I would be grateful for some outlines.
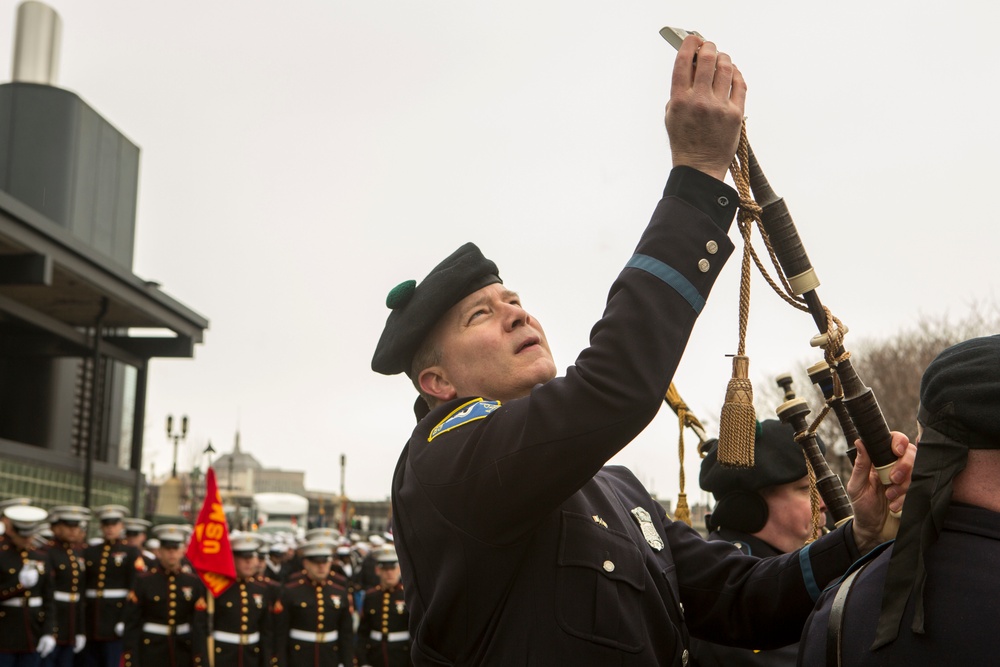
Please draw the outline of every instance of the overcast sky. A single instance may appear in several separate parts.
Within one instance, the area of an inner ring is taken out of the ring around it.
[[[59,86],[77,93],[142,149],[134,272],[209,319],[210,327],[193,360],[154,360],[149,377],[144,471],[167,472],[172,454],[164,429],[166,415],[189,415],[191,430],[179,462],[187,468],[209,440],[220,453],[230,450],[238,426],[244,447],[266,466],[305,471],[310,490],[339,489],[339,454],[347,455],[347,494],[360,500],[388,496],[393,466],[413,424],[413,391],[406,378],[375,375],[368,364],[386,316],[385,295],[397,282],[419,279],[463,241],[476,241],[545,327],[560,369],[572,364],[602,310],[609,286],[629,256],[661,193],[671,162],[662,120],[674,50],[656,34],[666,24],[698,30],[731,54],[748,81],[748,135],[773,186],[788,202],[822,284],[817,293],[857,338],[885,336],[916,325],[920,315],[963,317],[972,303],[994,300],[1000,287],[995,196],[1000,150],[995,37],[1000,5],[988,2],[859,1],[805,2],[532,0],[387,2],[372,0],[218,1],[50,0],[64,22]],[[682,395],[713,433],[737,345],[738,251],[717,282],[674,380]],[[755,276],[747,347],[754,383],[770,384],[774,375],[819,360],[807,343],[815,332],[810,317],[786,306]],[[665,407],[649,429],[616,457],[662,497],[677,495],[676,419]],[[0,3],[0,35],[13,42],[16,3]],[[688,493],[696,496],[697,459],[688,456]],[[11,48],[0,49],[0,69],[9,80]]]

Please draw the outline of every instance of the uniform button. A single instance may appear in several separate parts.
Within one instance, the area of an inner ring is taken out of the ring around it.
[[[609,560],[605,560],[603,564],[603,568],[606,572],[610,572],[614,571],[615,567],[614,563],[613,562]]]
[[[706,243],[706,251],[710,254],[716,254],[718,250],[718,246],[717,241],[711,240]]]
[[[682,667],[687,667],[689,660],[689,653],[687,649],[683,649],[681,656],[681,663]]]
[[[698,269],[704,273],[710,271],[710,264],[708,260],[703,258],[698,261]]]
[[[720,206],[725,207],[729,205],[729,201],[728,197],[724,196],[720,196],[719,198],[718,196],[717,202]]]

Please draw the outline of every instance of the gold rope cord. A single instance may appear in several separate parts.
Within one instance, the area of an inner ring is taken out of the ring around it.
[[[820,496],[817,485],[817,481],[814,469],[803,447],[803,455],[808,473],[810,488],[810,500],[812,515],[813,529],[812,536],[806,541],[807,545],[819,537],[823,527],[820,521],[820,515],[819,504]],[[795,435],[795,440],[801,445],[802,441],[810,436],[814,436],[820,424],[830,412],[831,407],[826,404],[805,432]],[[839,386],[839,380],[834,382]]]
[[[691,411],[681,397],[675,386],[671,381],[665,396],[666,401],[678,416],[679,428],[679,434],[678,453],[680,465],[679,480],[679,491],[677,505],[674,514],[674,520],[683,522],[690,526],[692,525],[690,512],[685,491],[686,479],[684,461],[684,427],[690,427],[695,432],[699,439],[699,453],[704,442],[703,435],[704,429],[700,421]]]
[[[753,222],[760,219],[761,209],[753,199],[749,188],[749,147],[744,119],[737,151],[730,169],[740,197],[737,224],[743,238],[739,308],[739,339],[737,353],[733,360],[733,373],[728,385],[720,417],[718,460],[721,466],[748,468],[754,467],[754,444],[756,428],[756,415],[753,405],[753,389],[749,377],[749,359],[745,354],[745,343],[750,301],[750,269],[754,254],[751,241]]]
[[[816,476],[810,461],[806,457],[806,463],[810,486],[810,503],[811,507],[813,528],[811,536],[806,540],[805,544],[809,544],[816,540],[820,536],[822,527],[820,523],[819,499],[819,495],[816,484]]]
[[[753,406],[753,391],[749,376],[749,360],[745,352],[745,342],[749,316],[750,290],[750,266],[752,262],[773,291],[787,303],[804,312],[809,310],[804,300],[794,293],[778,261],[761,220],[762,209],[753,198],[750,187],[749,164],[749,144],[744,119],[737,151],[730,168],[740,199],[737,224],[744,242],[741,270],[738,350],[733,362],[733,375],[728,386],[720,420],[719,447],[719,463],[724,466],[753,467],[756,416]],[[827,362],[834,371],[836,386],[840,386],[836,373],[837,362],[850,357],[846,351],[838,357],[835,352],[841,348],[846,327],[826,308],[828,327],[825,348]],[[771,277],[752,244],[752,232],[755,225],[758,229],[780,284]]]

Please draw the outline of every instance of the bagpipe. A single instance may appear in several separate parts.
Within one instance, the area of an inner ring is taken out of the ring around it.
[[[812,346],[824,348],[824,360],[807,369],[810,379],[822,393],[826,406],[813,424],[808,422],[809,405],[790,390],[790,375],[778,378],[787,398],[776,410],[779,419],[793,427],[809,466],[815,475],[816,486],[836,523],[842,523],[854,514],[842,482],[831,470],[816,441],[815,430],[827,413],[833,410],[847,439],[851,463],[855,458],[853,443],[860,437],[883,484],[891,484],[889,476],[896,459],[891,447],[892,437],[884,416],[873,392],[858,375],[843,344],[848,329],[822,303],[816,290],[820,284],[784,199],[775,194],[748,142],[745,118],[738,147],[730,171],[740,197],[737,224],[743,238],[740,297],[740,330],[738,351],[733,360],[733,376],[728,385],[720,419],[718,460],[721,465],[753,467],[756,416],[753,406],[753,394],[748,375],[749,360],[745,352],[745,337],[749,313],[750,272],[752,263],[776,293],[794,308],[810,314],[819,332],[810,342]],[[772,279],[752,244],[752,231],[758,230],[781,286]],[[665,26],[659,33],[677,49],[690,32]]]

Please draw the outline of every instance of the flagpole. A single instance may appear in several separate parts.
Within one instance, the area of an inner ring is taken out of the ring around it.
[[[215,663],[214,658],[215,653],[214,646],[214,623],[215,595],[211,590],[207,590],[207,627],[208,629],[206,642],[208,657],[208,663],[209,667],[214,667]]]
[[[206,596],[205,604],[207,633],[205,646],[208,654],[206,661],[210,667],[215,665],[214,624],[215,598],[223,592],[236,581],[237,577],[233,555],[229,540],[227,522],[213,469],[209,467],[206,476],[206,492],[204,502],[195,525],[191,541],[188,546],[187,556],[193,567],[205,586]]]

